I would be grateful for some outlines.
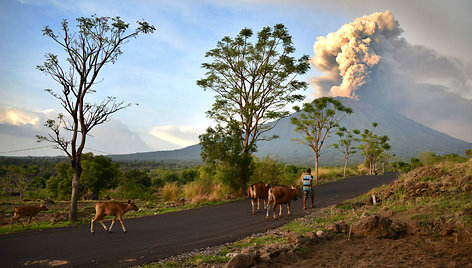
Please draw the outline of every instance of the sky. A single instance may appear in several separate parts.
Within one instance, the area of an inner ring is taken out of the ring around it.
[[[41,34],[45,24],[58,31],[63,19],[67,19],[72,27],[78,17],[103,16],[120,17],[134,29],[137,21],[143,19],[156,27],[156,31],[149,35],[141,35],[122,46],[123,53],[114,64],[106,65],[101,72],[93,99],[99,101],[111,95],[132,106],[116,113],[109,122],[94,128],[87,139],[86,150],[98,154],[119,154],[178,149],[198,143],[198,138],[213,122],[205,116],[214,101],[212,92],[204,90],[196,85],[197,80],[204,78],[206,72],[200,65],[210,60],[204,57],[225,36],[236,36],[242,28],[251,28],[256,33],[264,27],[282,23],[287,27],[296,49],[294,56],[310,55],[312,64],[310,71],[297,79],[311,83],[310,87],[302,93],[308,102],[321,95],[333,96],[350,94],[353,98],[386,106],[422,124],[462,140],[472,142],[472,32],[471,1],[409,0],[392,1],[372,0],[346,1],[320,0],[235,0],[229,1],[203,0],[185,1],[136,0],[132,1],[112,0],[1,0],[0,5],[0,84],[0,156],[26,156],[63,155],[61,151],[52,149],[49,143],[36,143],[36,135],[49,133],[43,125],[46,120],[64,112],[58,101],[43,89],[58,89],[58,84],[35,68],[44,62],[46,53],[62,54],[62,50],[49,38]],[[350,88],[349,93],[341,94],[339,88]],[[351,83],[352,74],[363,79]]]

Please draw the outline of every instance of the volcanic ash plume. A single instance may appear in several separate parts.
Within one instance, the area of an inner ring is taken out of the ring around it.
[[[313,66],[327,75],[313,79],[317,96],[327,95],[356,98],[356,91],[368,81],[370,70],[381,61],[378,51],[389,45],[388,44],[390,39],[398,37],[402,31],[397,22],[390,11],[376,13],[356,19],[354,22],[342,26],[337,32],[331,33],[326,36],[318,37],[314,45],[315,56],[310,60]]]
[[[359,18],[351,23],[342,26],[339,30],[324,37],[319,37],[314,45],[314,55],[311,62],[314,67],[323,72],[324,76],[313,79],[315,87],[315,97],[326,96],[341,96],[353,98],[365,103],[375,104],[384,108],[396,111],[420,123],[458,138],[472,142],[472,75],[472,65],[460,59],[442,55],[433,49],[418,45],[411,44],[404,38],[400,36],[402,30],[390,11],[386,11]]]

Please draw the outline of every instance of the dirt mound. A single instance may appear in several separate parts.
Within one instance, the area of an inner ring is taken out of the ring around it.
[[[351,225],[350,231],[353,237],[364,237],[387,238],[397,238],[406,231],[406,224],[399,222],[394,222],[390,219],[385,217],[381,217],[377,215],[369,215],[371,216],[361,218],[360,220],[356,222]]]
[[[456,174],[452,174],[439,168],[426,166],[418,168],[402,176],[397,180],[393,182],[386,188],[373,194],[384,200],[389,199],[394,200],[400,198],[407,200],[414,200],[418,197],[422,197],[426,196],[435,197],[449,193],[457,193],[462,191],[466,191],[470,192],[472,189],[472,177],[470,174],[472,169],[472,165],[465,163],[459,166],[459,170],[455,170]]]

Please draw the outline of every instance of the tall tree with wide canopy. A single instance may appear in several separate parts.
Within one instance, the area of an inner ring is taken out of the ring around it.
[[[291,55],[296,51],[286,27],[280,23],[272,27],[265,27],[258,33],[255,42],[251,42],[253,31],[247,28],[242,29],[238,35],[233,38],[227,36],[217,43],[216,48],[207,52],[206,57],[211,59],[211,63],[203,63],[202,67],[207,70],[205,77],[196,83],[205,90],[210,89],[216,93],[212,109],[207,112],[207,116],[223,126],[236,124],[242,137],[241,141],[243,164],[241,179],[244,185],[247,181],[250,162],[250,154],[256,146],[256,142],[276,138],[275,136],[267,137],[263,134],[275,127],[278,120],[288,115],[287,105],[303,99],[302,95],[296,94],[297,91],[306,89],[307,83],[296,80],[297,76],[306,73],[309,68],[308,55],[296,59]]]
[[[67,58],[65,63],[60,64],[58,55],[50,53],[45,54],[46,60],[43,64],[36,67],[58,83],[61,89],[57,91],[46,89],[47,92],[57,99],[65,110],[68,116],[60,113],[56,120],[50,119],[46,121],[45,126],[49,128],[52,133],[45,136],[38,135],[38,141],[46,141],[56,144],[56,148],[65,152],[69,159],[73,171],[71,201],[69,217],[70,221],[77,221],[77,205],[79,190],[79,182],[82,171],[81,156],[84,149],[88,133],[96,126],[104,123],[110,119],[112,114],[130,106],[122,102],[117,102],[115,97],[109,97],[98,103],[89,103],[85,98],[96,91],[97,77],[103,66],[110,62],[114,64],[121,53],[121,46],[129,41],[129,39],[143,33],[154,33],[155,27],[144,21],[138,21],[138,26],[133,32],[127,32],[129,25],[118,17],[113,18],[92,16],[88,18],[82,17],[77,19],[77,31],[70,30],[68,21],[64,19],[58,34],[46,25],[42,31],[44,35],[50,38],[64,50]]]
[[[311,148],[315,155],[315,180],[318,181],[318,166],[321,149],[327,137],[329,137],[331,130],[338,127],[341,120],[348,114],[352,114],[352,109],[343,105],[340,101],[331,97],[323,97],[315,99],[312,103],[304,103],[302,108],[295,106],[294,109],[298,114],[290,118],[293,125],[295,125],[295,131],[299,133],[303,138],[292,139]]]

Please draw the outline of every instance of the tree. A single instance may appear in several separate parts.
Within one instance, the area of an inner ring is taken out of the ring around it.
[[[292,139],[309,147],[314,151],[315,157],[315,180],[318,181],[318,162],[321,150],[326,138],[330,135],[331,130],[339,126],[339,122],[348,114],[352,114],[352,109],[343,105],[340,101],[330,97],[323,97],[316,99],[311,103],[304,103],[303,108],[296,106],[294,108],[297,113],[296,116],[291,117],[291,123],[296,126],[295,131],[299,133],[303,138]]]
[[[94,156],[92,153],[87,153],[82,155],[82,161],[81,161],[83,169],[81,178],[82,184],[81,182],[80,192],[82,196],[85,194],[91,194],[92,197],[97,198],[103,190],[110,189],[116,187],[118,182],[117,179],[121,174],[119,167],[119,163],[113,163],[112,159],[101,155]]]
[[[255,43],[250,42],[254,32],[247,28],[242,29],[236,37],[232,38],[227,36],[217,43],[216,48],[207,52],[205,56],[212,59],[212,63],[203,63],[202,67],[207,70],[206,77],[196,83],[205,90],[209,89],[217,93],[211,110],[207,112],[207,116],[223,126],[236,125],[242,136],[241,143],[243,164],[241,174],[241,181],[246,184],[249,177],[249,168],[251,164],[250,153],[255,150],[256,142],[276,138],[276,136],[266,137],[263,134],[275,127],[278,121],[290,113],[284,109],[287,105],[302,100],[303,96],[296,94],[298,90],[306,89],[308,83],[295,80],[298,75],[306,73],[309,68],[308,56],[304,55],[297,60],[290,55],[296,51],[292,43],[292,39],[284,25],[278,24],[273,27],[265,27],[258,34]]]
[[[389,150],[390,152],[391,147],[388,143],[389,137],[385,135],[386,136],[379,136],[373,132],[374,127],[375,129],[378,125],[378,123],[374,122],[372,123],[373,130],[365,129],[363,130],[361,141],[364,143],[359,146],[359,149],[361,149],[362,153],[365,157],[364,165],[367,166],[369,163],[369,175],[373,175],[375,172],[377,167],[376,166],[377,162],[381,159],[388,159],[385,155]],[[383,166],[385,165],[385,161],[383,161]]]
[[[6,176],[1,180],[0,180],[3,190],[11,194],[18,193],[20,197],[20,200],[24,198],[27,191],[30,187],[32,180],[39,172],[38,166],[34,165],[27,166],[13,165],[9,165],[5,170]]]
[[[471,159],[472,159],[472,149],[469,149],[465,151],[466,156]]]
[[[61,65],[57,55],[50,53],[45,54],[46,60],[43,64],[36,67],[59,84],[61,91],[45,90],[57,99],[70,117],[66,118],[61,112],[56,119],[48,119],[44,125],[53,133],[43,136],[37,135],[39,141],[46,141],[56,144],[56,148],[65,152],[69,159],[73,171],[71,201],[69,217],[70,221],[77,221],[77,203],[79,191],[79,184],[82,171],[81,156],[84,149],[88,133],[95,127],[108,121],[115,112],[126,108],[130,105],[122,102],[117,102],[115,97],[109,97],[99,103],[89,103],[86,97],[96,91],[97,77],[103,66],[109,63],[115,63],[118,57],[122,53],[121,46],[129,41],[129,39],[143,33],[152,33],[156,28],[144,21],[138,21],[139,27],[131,33],[126,33],[129,25],[118,17],[113,18],[93,16],[89,18],[82,17],[77,19],[77,32],[72,31],[67,20],[63,20],[60,33],[56,34],[48,25],[44,27],[42,34],[50,38],[64,50],[67,56],[67,64]],[[65,136],[64,132],[70,134]]]
[[[256,147],[253,147],[248,156],[244,157],[242,153],[242,136],[237,124],[230,124],[225,128],[218,124],[215,128],[209,127],[205,134],[200,135],[199,137],[201,148],[201,155],[203,160],[209,168],[208,170],[213,172],[216,177],[218,172],[219,181],[231,187],[233,191],[240,191],[247,185],[242,174],[243,170],[248,175],[252,174],[252,158],[251,153],[253,153]]]
[[[349,156],[352,154],[356,153],[357,146],[355,144],[361,140],[355,135],[360,135],[360,131],[357,129],[353,129],[352,131],[348,130],[344,127],[340,127],[336,134],[339,138],[338,143],[336,143],[332,144],[333,147],[343,153],[345,157],[344,171],[343,175],[345,178],[346,174],[346,171],[348,163]]]
[[[125,172],[122,175],[119,182],[119,191],[124,198],[131,199],[137,199],[135,198],[147,199],[146,193],[151,185],[151,178],[149,174],[148,170],[143,170],[133,169]]]

